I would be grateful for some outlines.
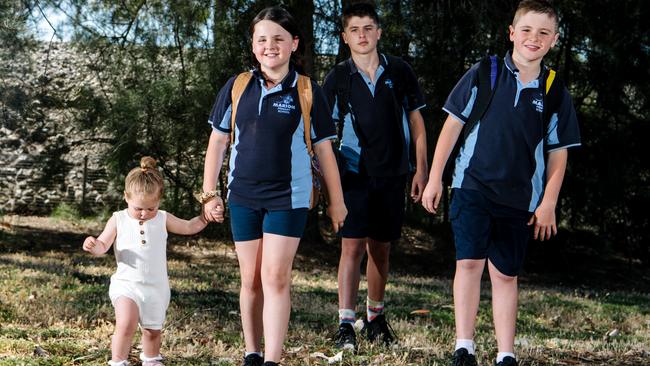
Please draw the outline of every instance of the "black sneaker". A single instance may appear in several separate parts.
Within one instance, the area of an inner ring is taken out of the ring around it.
[[[369,341],[373,342],[378,339],[386,346],[387,346],[396,341],[396,337],[395,333],[392,328],[387,322],[384,314],[380,314],[371,321],[364,320],[364,330]]]
[[[452,359],[451,366],[477,366],[477,362],[475,356],[469,353],[466,348],[460,348],[453,353]]]
[[[278,363],[271,361],[267,361],[265,362],[264,362],[262,366],[279,366],[279,363]]]
[[[352,324],[346,323],[340,323],[338,330],[334,336],[335,346],[340,349],[347,350],[356,350],[356,336],[355,331]]]
[[[506,356],[502,361],[496,364],[496,366],[518,366],[516,359],[510,356]]]
[[[264,361],[262,357],[256,354],[250,354],[244,358],[243,366],[263,366]]]

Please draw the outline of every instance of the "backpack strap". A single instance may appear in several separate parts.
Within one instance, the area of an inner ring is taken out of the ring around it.
[[[501,70],[501,63],[497,56],[493,55],[484,57],[480,62],[478,70],[477,93],[472,110],[463,129],[463,140],[465,140],[478,122],[482,118],[490,104],[496,88],[496,84],[498,79],[498,75]]]
[[[304,126],[304,136],[310,158],[314,156],[311,140],[311,110],[313,102],[313,97],[311,81],[309,77],[299,74],[298,77],[297,84],[299,99]]]
[[[231,92],[231,98],[232,102],[231,107],[231,126],[230,139],[231,147],[234,143],[235,123],[237,110],[239,102],[243,93],[252,77],[252,72],[243,72],[238,75],[235,80]]]
[[[544,100],[543,117],[544,125],[548,130],[548,127],[552,114],[558,112],[562,99],[564,86],[564,82],[554,70],[550,68],[548,74],[544,81]]]

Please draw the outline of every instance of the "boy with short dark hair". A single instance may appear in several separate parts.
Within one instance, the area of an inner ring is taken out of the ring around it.
[[[514,354],[514,343],[517,308],[517,276],[523,264],[525,251],[532,232],[533,239],[547,240],[557,233],[555,209],[567,162],[567,148],[580,145],[579,128],[570,95],[556,77],[557,105],[553,105],[548,89],[553,86],[554,72],[544,66],[542,59],[559,39],[557,13],[546,0],[524,0],[519,5],[509,29],[514,48],[505,55],[502,65],[492,67],[491,77],[494,84],[490,101],[479,120],[467,125],[481,93],[480,75],[481,63],[474,65],[460,80],[450,94],[443,108],[449,115],[438,138],[428,184],[423,195],[423,205],[428,212],[435,213],[442,194],[442,175],[445,164],[465,125],[464,141],[456,159],[452,185],[453,195],[450,207],[450,216],[456,249],[456,271],[453,288],[457,344],[452,360],[452,365],[476,365],[473,337],[480,296],[480,282],[486,259],[492,285],[492,303],[495,332],[498,348],[496,364],[500,366],[518,365]]]
[[[339,308],[339,328],[335,341],[338,348],[356,348],[356,335],[354,329],[356,302],[360,278],[360,265],[364,255],[368,253],[367,273],[368,285],[365,330],[368,341],[379,340],[387,345],[394,340],[384,314],[384,295],[388,275],[390,243],[400,238],[404,211],[405,187],[410,170],[409,145],[413,141],[416,154],[416,168],[411,187],[411,198],[416,202],[420,200],[427,179],[426,140],[423,117],[418,110],[426,105],[412,68],[399,58],[379,53],[376,48],[382,32],[374,6],[366,3],[356,3],[344,9],[342,20],[343,29],[342,36],[351,53],[351,58],[338,65],[327,75],[323,87],[333,111],[333,117],[338,123],[344,199],[349,212],[342,229],[342,245],[338,276]]]

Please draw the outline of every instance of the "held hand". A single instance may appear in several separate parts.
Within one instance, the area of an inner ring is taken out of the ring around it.
[[[346,207],[342,201],[338,204],[330,204],[327,208],[327,215],[330,217],[332,224],[333,229],[337,234],[343,226],[346,217],[348,212]]]
[[[411,197],[414,203],[419,202],[422,197],[422,194],[427,182],[427,175],[419,170],[418,170],[413,177],[412,182],[411,193]]]
[[[424,190],[422,197],[422,205],[425,209],[427,211],[434,214],[437,213],[438,206],[441,198],[443,186],[441,181],[429,181]]]
[[[84,251],[90,252],[92,253],[95,248],[97,244],[97,241],[95,237],[89,236],[84,240],[83,246],[82,246]]]
[[[223,200],[217,196],[212,199],[204,204],[203,209],[203,216],[206,221],[211,222],[215,222],[222,223],[224,220],[224,205]]]
[[[549,240],[552,236],[557,234],[557,230],[555,214],[555,206],[546,204],[543,202],[535,211],[528,223],[529,226],[534,224],[534,234],[533,236],[534,240],[540,239],[540,241]]]

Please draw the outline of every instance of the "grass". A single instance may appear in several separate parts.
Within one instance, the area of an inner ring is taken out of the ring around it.
[[[105,365],[110,356],[109,345],[113,327],[113,311],[107,294],[110,277],[115,267],[113,255],[95,258],[80,250],[84,236],[101,232],[103,222],[89,220],[79,221],[60,213],[56,219],[32,217],[5,216],[0,218],[0,365]],[[637,282],[613,291],[617,286],[584,284],[558,285],[522,279],[516,347],[522,365],[578,365],[583,364],[650,365],[650,295],[647,291],[647,274],[635,277]],[[169,249],[169,271],[172,289],[172,299],[163,338],[163,352],[167,358],[166,365],[239,365],[243,350],[239,319],[237,262],[231,243],[200,236],[171,238]],[[453,260],[440,251],[440,240],[419,230],[409,229],[405,236],[406,241],[395,248],[393,266],[386,299],[391,323],[399,338],[399,346],[388,349],[361,341],[358,354],[345,353],[339,365],[446,365],[454,338],[450,270]],[[293,309],[282,365],[327,365],[326,361],[314,355],[317,351],[332,357],[335,353],[329,338],[335,329],[337,312],[336,275],[337,246],[334,238],[326,236],[325,244],[302,243],[294,268],[292,293]],[[479,364],[492,365],[496,350],[491,320],[489,283],[484,282],[476,336]],[[136,340],[130,357],[136,364],[139,351]],[[410,314],[417,309],[429,310],[424,316]],[[364,302],[365,290],[363,283],[358,303]]]

